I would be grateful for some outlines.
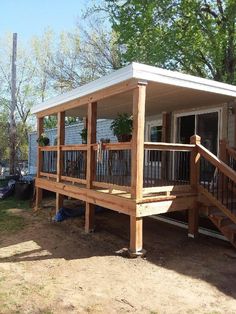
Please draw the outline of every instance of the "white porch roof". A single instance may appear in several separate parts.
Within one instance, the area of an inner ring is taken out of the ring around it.
[[[192,108],[196,106],[216,105],[236,100],[236,86],[231,85],[176,72],[138,63],[131,63],[131,64],[112,73],[87,84],[77,88],[69,92],[59,95],[33,107],[32,112],[35,114],[48,109],[70,102],[120,83],[134,79],[147,82],[146,114],[154,114],[163,111],[171,111],[177,108]],[[113,118],[119,112],[132,112],[132,92],[125,92],[114,97],[106,98],[98,102],[98,117],[103,118]],[[86,116],[86,106],[81,106],[70,110],[65,113],[69,116]]]

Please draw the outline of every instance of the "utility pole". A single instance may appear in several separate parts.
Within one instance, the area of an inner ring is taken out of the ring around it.
[[[13,33],[13,38],[12,55],[12,59],[11,80],[11,95],[10,116],[10,128],[9,132],[10,144],[9,142],[10,148],[10,155],[9,162],[10,174],[15,174],[16,172],[16,128],[15,113],[17,104],[16,91],[16,68],[17,48],[17,33]]]

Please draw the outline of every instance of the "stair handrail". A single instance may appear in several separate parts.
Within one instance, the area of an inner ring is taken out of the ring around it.
[[[229,178],[234,182],[236,183],[236,172],[224,162],[221,160],[206,148],[201,144],[196,144],[196,146],[200,155],[201,155],[205,158],[217,168],[225,175]]]

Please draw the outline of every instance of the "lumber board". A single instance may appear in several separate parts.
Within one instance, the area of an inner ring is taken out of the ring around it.
[[[177,197],[174,199],[170,200],[166,200],[155,202],[155,201],[147,203],[143,203],[137,204],[136,215],[138,217],[143,217],[153,215],[170,212],[175,211],[179,211],[188,209],[193,207],[194,203],[196,199],[196,196],[187,196],[183,197]]]
[[[75,185],[66,184],[59,182],[53,182],[42,178],[38,178],[35,182],[36,187],[43,188],[53,192],[58,193],[77,199],[107,208],[126,214],[131,215],[136,215],[136,204],[134,200],[124,198],[116,195],[112,195],[101,192],[83,187],[73,186]]]

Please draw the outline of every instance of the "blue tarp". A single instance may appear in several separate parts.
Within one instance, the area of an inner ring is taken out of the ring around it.
[[[66,219],[71,218],[78,217],[84,215],[85,211],[85,207],[83,206],[81,206],[77,208],[66,208],[64,207],[60,208],[58,212],[55,216],[53,220],[56,222],[60,222]],[[96,206],[95,209],[95,213],[97,213],[101,212],[105,210],[105,208],[98,206]]]
[[[0,199],[2,199],[2,200],[10,196],[14,193],[15,186],[15,182],[14,180],[10,180],[8,183],[8,185],[0,188]]]

